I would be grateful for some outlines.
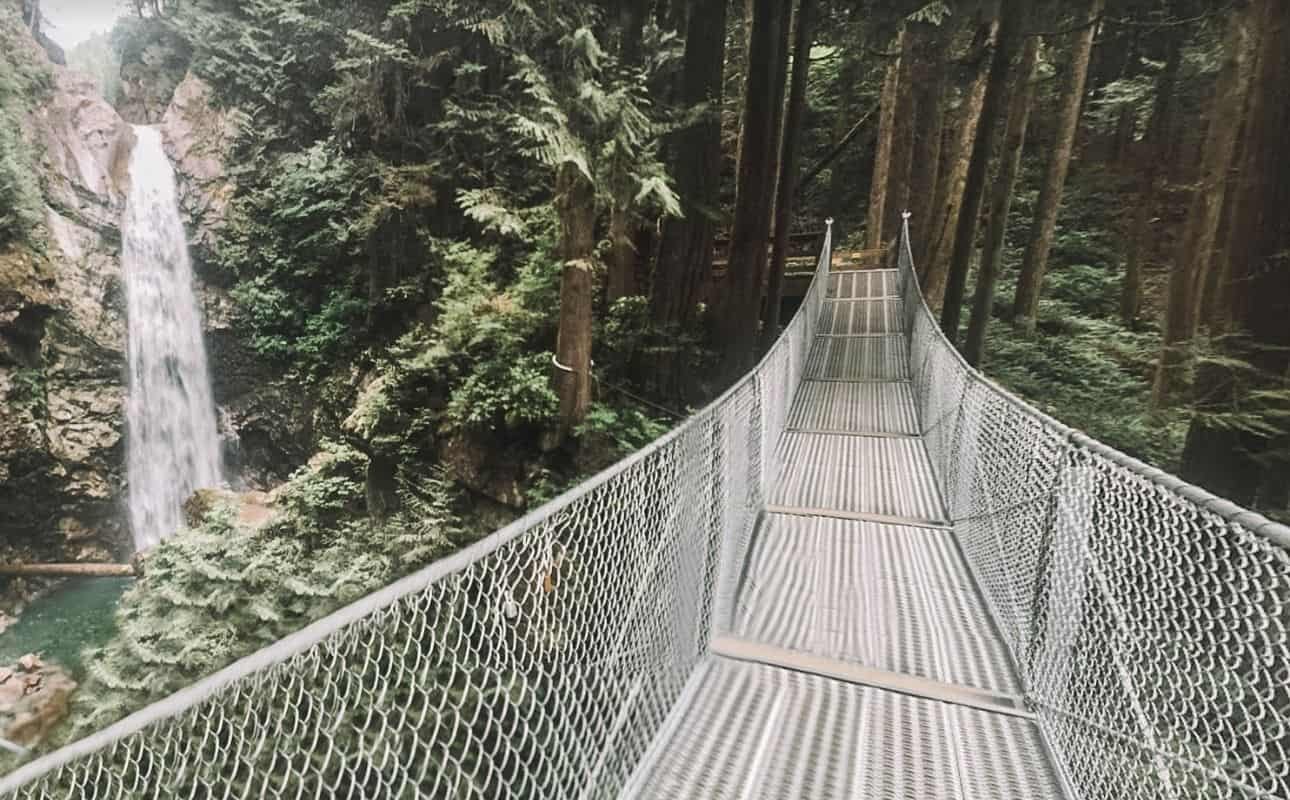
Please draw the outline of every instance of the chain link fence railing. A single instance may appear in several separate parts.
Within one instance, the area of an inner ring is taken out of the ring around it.
[[[400,581],[191,687],[104,730],[26,765],[0,780],[0,794],[27,799],[204,798],[613,798],[637,764],[717,630],[727,630],[753,527],[774,474],[773,452],[806,360],[826,289],[832,235],[827,233],[814,280],[798,313],[758,367],[716,401],[655,443],[481,542]]]
[[[1290,531],[1100,444],[1031,408],[967,365],[941,332],[922,299],[913,267],[906,223],[899,252],[900,278],[915,394],[928,447],[961,544],[988,599],[1071,795],[1079,799],[1290,798]]]
[[[613,797],[633,771],[716,632],[728,631],[754,524],[776,470],[774,447],[802,373],[826,290],[830,244],[827,238],[814,281],[798,314],[761,364],[727,393],[662,439],[509,527],[96,734],[28,764],[0,780],[0,794],[22,798],[496,798]],[[1028,406],[968,367],[941,334],[919,293],[905,232],[900,251],[899,284],[920,421],[956,531],[1012,654],[1069,792],[1073,798],[1290,798],[1290,531],[1090,440]]]

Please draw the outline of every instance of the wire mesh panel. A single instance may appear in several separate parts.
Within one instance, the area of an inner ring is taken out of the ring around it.
[[[0,793],[25,798],[207,798],[226,797],[513,798],[614,797],[639,761],[716,632],[728,631],[754,524],[776,473],[773,446],[785,427],[792,391],[802,376],[827,283],[831,237],[827,237],[814,280],[798,313],[756,369],[718,400],[659,441],[483,541],[352,605],[154,706],[14,772],[0,782]]]
[[[911,377],[927,445],[959,538],[1021,672],[1024,689],[1071,793],[1078,798],[1290,798],[1290,530],[1211,496],[1068,429],[1021,402],[968,366],[941,333],[922,299],[913,268],[906,225],[900,255],[900,284],[910,340]]]

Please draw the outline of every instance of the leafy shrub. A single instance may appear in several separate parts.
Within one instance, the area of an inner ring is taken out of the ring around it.
[[[601,403],[592,404],[583,423],[574,432],[582,440],[601,440],[611,443],[615,451],[615,457],[620,458],[640,449],[667,432],[670,426],[667,422],[649,416],[641,411],[630,408],[618,408]]]
[[[550,353],[536,353],[528,355],[515,363],[507,364],[494,359],[475,368],[454,391],[448,406],[448,417],[451,424],[495,429],[500,426],[513,429],[525,426],[540,426],[554,420],[558,412],[558,399],[551,386],[550,378],[552,367]]]

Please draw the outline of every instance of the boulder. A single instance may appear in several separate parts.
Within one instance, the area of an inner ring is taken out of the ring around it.
[[[238,492],[225,489],[211,488],[197,490],[184,504],[185,523],[190,527],[195,528],[202,525],[213,511],[223,508],[232,508],[235,512],[235,520],[239,528],[251,530],[261,527],[273,521],[278,516],[271,495],[265,492],[256,490]]]
[[[28,654],[11,667],[0,667],[0,737],[24,747],[34,748],[68,715],[72,694],[78,686],[68,673],[59,666],[43,663],[36,655]]]
[[[490,500],[512,509],[519,510],[525,508],[527,502],[525,491],[529,484],[529,470],[520,458],[498,458],[497,453],[515,452],[501,435],[478,432],[462,432],[449,437],[443,442],[440,457],[458,483]]]

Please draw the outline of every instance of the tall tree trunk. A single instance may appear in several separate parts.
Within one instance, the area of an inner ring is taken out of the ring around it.
[[[757,338],[762,282],[765,272],[770,223],[770,203],[774,187],[774,147],[777,137],[774,127],[775,109],[782,104],[782,97],[773,96],[780,52],[784,0],[750,0],[751,19],[738,170],[739,176],[732,228],[727,287],[720,299],[716,322],[716,346],[722,358],[722,372],[725,379],[734,380],[752,365]]]
[[[1290,354],[1290,324],[1290,217],[1290,153],[1284,147],[1284,133],[1290,126],[1290,7],[1279,0],[1257,0],[1253,5],[1251,35],[1259,34],[1257,71],[1250,89],[1246,140],[1239,178],[1233,188],[1232,243],[1224,269],[1223,309],[1216,321],[1222,331],[1231,327],[1245,336],[1228,342],[1228,354],[1259,370],[1254,379],[1238,376],[1222,362],[1208,362],[1198,371],[1195,396],[1197,410],[1188,432],[1182,460],[1182,477],[1246,506],[1259,498],[1275,509],[1285,509],[1285,464],[1262,465],[1255,456],[1274,445],[1284,444],[1284,435],[1270,440],[1241,433],[1230,426],[1215,425],[1207,414],[1252,406],[1248,394],[1261,388],[1283,388]],[[1257,497],[1256,488],[1266,496]]]
[[[916,264],[922,269],[927,254],[939,169],[944,120],[945,43],[939,27],[924,23],[910,23],[909,30],[915,41],[915,64],[911,92],[914,98],[914,116],[916,120],[912,147],[909,186],[909,203],[913,217],[913,225],[924,234],[913,238],[911,244]]]
[[[637,274],[638,254],[635,247],[636,226],[632,224],[629,210],[623,203],[616,203],[610,214],[609,234],[610,248],[606,280],[606,295],[609,303],[638,293]]]
[[[1119,109],[1109,157],[1109,161],[1116,165],[1122,165],[1126,163],[1128,153],[1136,132],[1136,109],[1132,103],[1121,103]]]
[[[1024,0],[1003,0],[1000,7],[1000,23],[996,46],[991,58],[978,132],[975,138],[970,158],[961,210],[957,224],[941,317],[942,330],[952,343],[957,340],[964,292],[981,211],[992,142],[999,118],[1004,111],[1010,64],[1020,30]]]
[[[887,199],[896,114],[899,92],[899,59],[887,64],[881,92],[879,129],[873,165],[866,223],[868,249],[878,249],[884,245],[884,223],[886,219],[885,206]]]
[[[1251,6],[1246,5],[1230,16],[1224,43],[1224,61],[1216,82],[1202,161],[1200,182],[1193,193],[1184,234],[1179,244],[1170,275],[1164,334],[1153,387],[1152,405],[1159,407],[1171,401],[1185,381],[1185,373],[1190,361],[1184,350],[1198,329],[1196,314],[1214,256],[1214,245],[1222,214],[1222,201],[1236,145],[1236,137],[1250,75],[1254,38]]]
[[[555,382],[560,405],[559,424],[550,447],[558,446],[585,417],[592,400],[591,358],[593,311],[596,291],[595,236],[596,207],[594,186],[575,165],[565,164],[558,168],[554,202],[560,224],[556,252],[563,264],[560,293],[560,309],[556,350]]]
[[[645,3],[638,0],[626,0],[620,7],[620,22],[621,32],[619,54],[619,58],[622,63],[632,65],[641,64],[643,33],[644,25],[647,14],[647,8]]]
[[[728,0],[697,0],[688,21],[679,97],[683,108],[702,108],[701,118],[672,136],[673,174],[685,217],[664,219],[661,246],[651,288],[651,315],[657,326],[675,335],[693,326],[703,283],[711,271],[715,224],[720,215],[721,151],[721,108]],[[685,382],[683,362],[670,352],[657,359],[655,382],[665,396],[682,401]]]
[[[770,348],[778,334],[784,272],[797,188],[800,127],[805,108],[806,92],[810,66],[810,51],[812,39],[812,18],[814,0],[799,0],[794,36],[792,77],[787,110],[780,145],[779,172],[774,227],[774,238],[770,270],[766,316],[762,337],[763,348]]]
[[[773,105],[773,118],[771,122],[774,139],[771,146],[772,160],[770,167],[775,181],[779,181],[780,169],[779,160],[785,114],[785,98],[788,82],[789,50],[792,27],[795,23],[795,5],[793,0],[783,0],[780,33],[780,38],[777,44],[777,61],[772,93],[780,101]],[[773,187],[772,192],[769,220],[774,220],[778,194]]]
[[[1077,32],[1071,55],[1071,61],[1062,94],[1055,140],[1038,200],[1034,219],[1024,254],[1013,305],[1013,323],[1026,332],[1033,332],[1038,305],[1076,135],[1078,128],[1086,81],[1097,25],[1089,24]],[[1085,19],[1090,22],[1101,15],[1106,0],[1091,0]]]
[[[630,197],[617,198],[611,211],[609,228],[610,250],[607,267],[606,288],[607,301],[611,304],[618,299],[639,293],[637,273],[641,257],[635,246],[640,227],[632,217]],[[618,8],[620,34],[619,41],[619,59],[622,64],[634,67],[641,63],[643,31],[647,10],[645,2],[626,0]]]
[[[1126,327],[1135,328],[1141,302],[1142,268],[1143,254],[1152,252],[1154,240],[1152,225],[1158,200],[1162,169],[1166,161],[1169,135],[1173,127],[1176,87],[1181,58],[1182,37],[1172,33],[1168,41],[1165,65],[1158,79],[1152,113],[1143,147],[1145,164],[1142,174],[1138,200],[1135,210],[1133,228],[1129,241],[1120,302],[1120,317]]]
[[[862,116],[858,104],[858,91],[860,84],[857,62],[843,54],[844,62],[839,71],[839,81],[842,87],[838,103],[838,113],[832,138],[840,144],[847,142],[853,133],[857,135],[862,128],[860,121],[868,118],[868,114]],[[830,168],[826,208],[828,213],[841,217],[846,210],[846,198],[850,187],[844,168],[846,162],[845,147],[839,148],[835,147],[836,152],[829,153],[836,160]]]
[[[964,353],[969,365],[978,366],[982,360],[988,325],[992,315],[994,293],[1000,268],[1012,198],[1020,168],[1034,91],[1034,72],[1037,64],[1040,40],[1035,36],[1027,36],[1013,71],[1009,93],[1007,122],[999,160],[998,174],[992,191],[987,231],[981,257]]]
[[[989,75],[989,59],[983,56],[996,40],[998,24],[996,20],[980,28],[978,35],[979,47],[983,48],[981,62],[960,112],[958,126],[949,148],[943,150],[941,158],[941,176],[938,182],[937,197],[925,265],[921,271],[922,283],[927,301],[933,309],[940,306],[945,290],[954,238],[962,206],[972,152],[978,131]]]

